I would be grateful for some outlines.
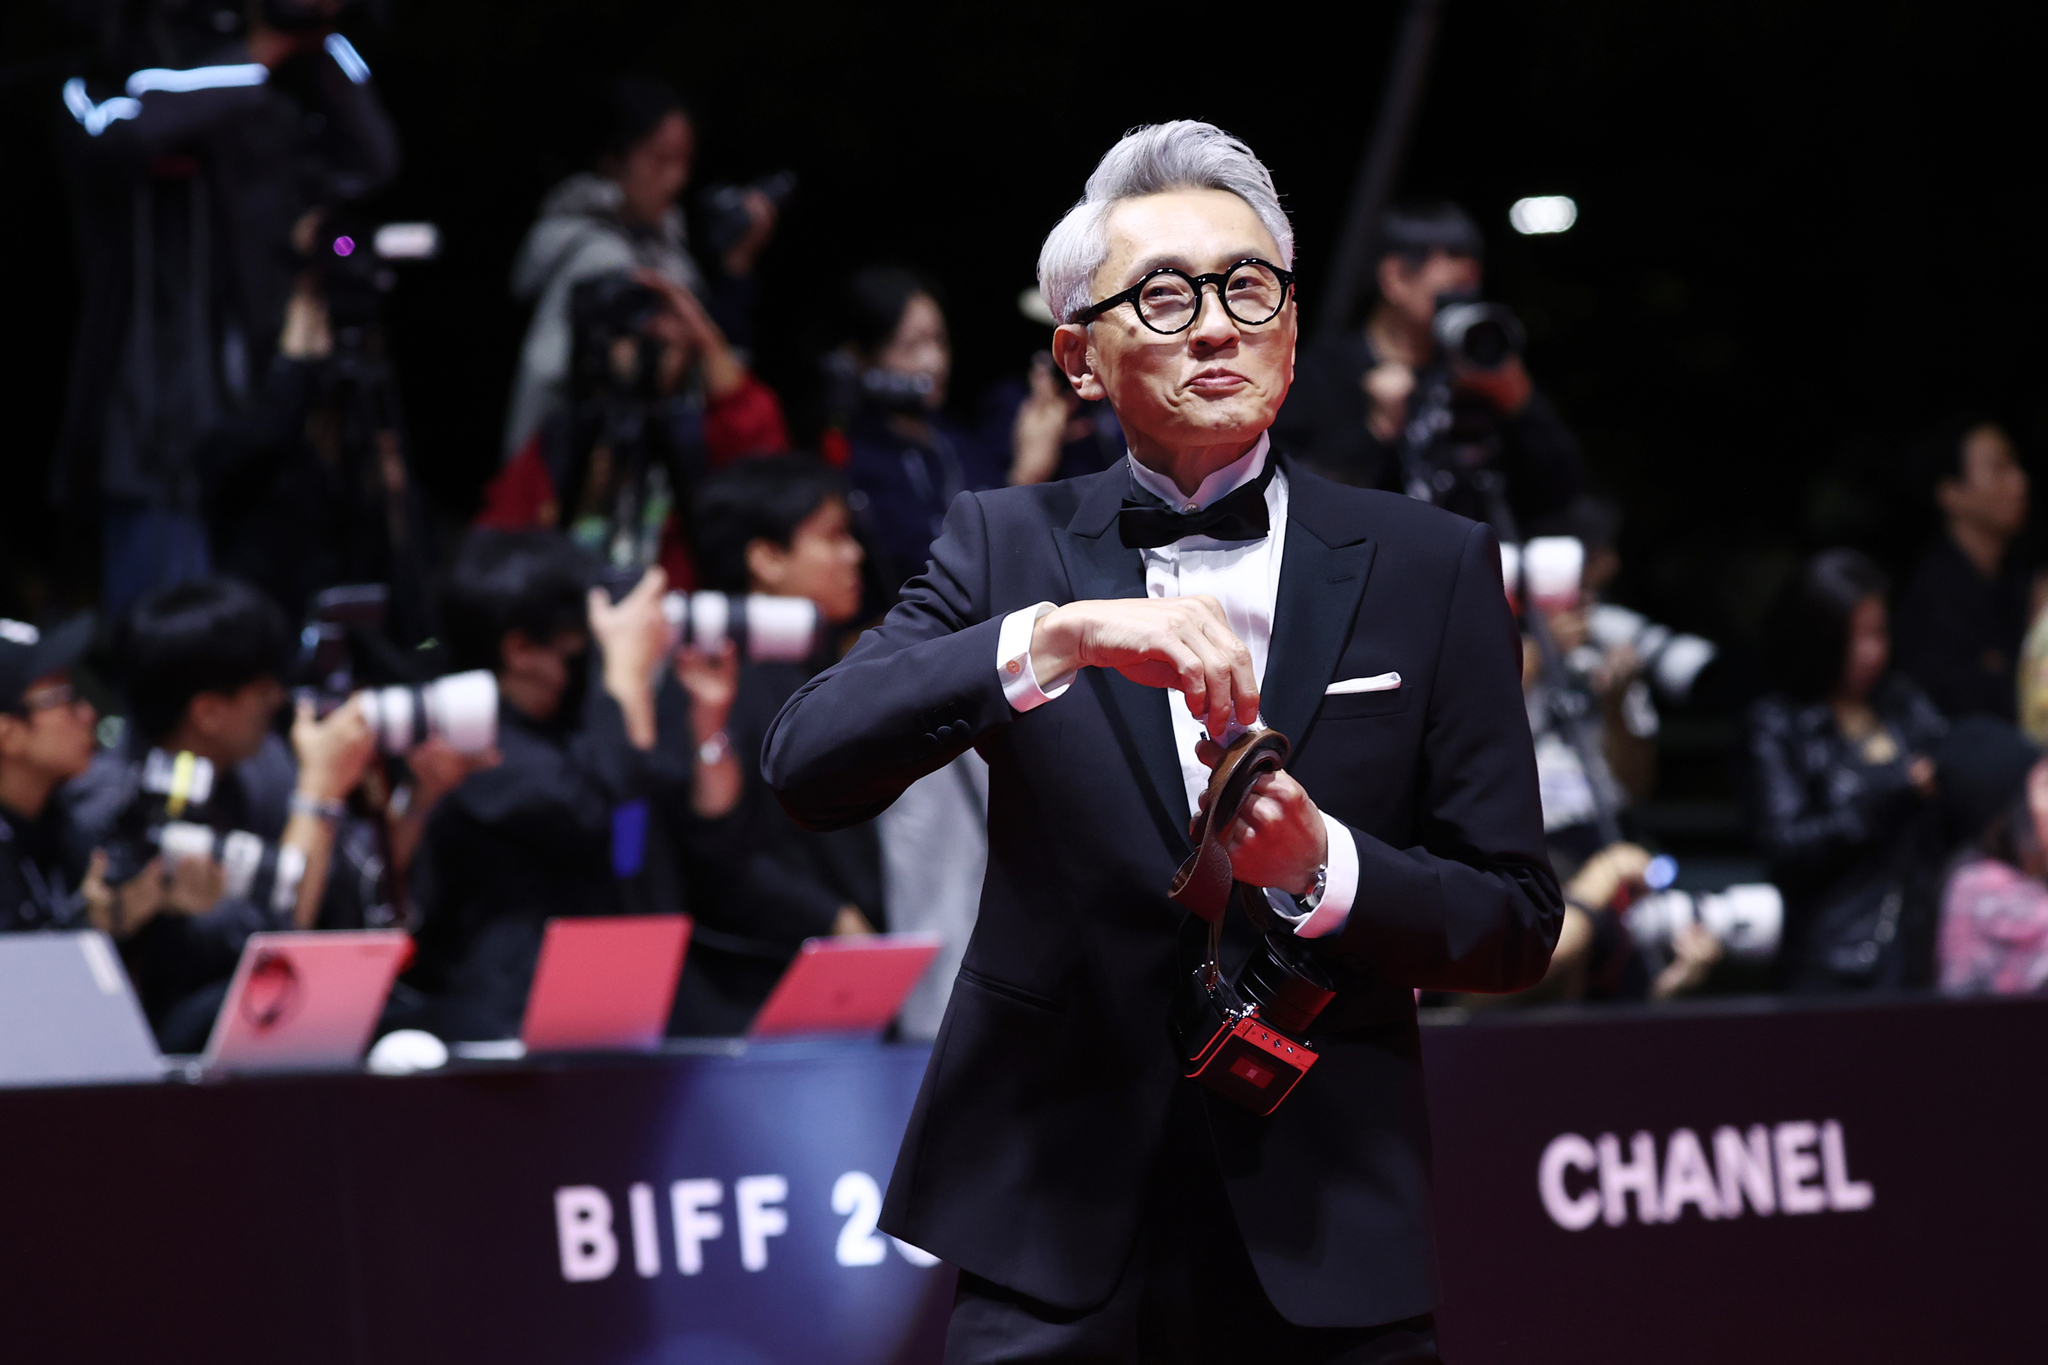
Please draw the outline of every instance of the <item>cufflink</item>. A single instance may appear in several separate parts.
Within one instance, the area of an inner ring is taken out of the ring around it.
[[[1005,666],[1007,673],[1014,677],[1020,674],[1022,670],[1022,665],[1021,660],[1012,658]]]

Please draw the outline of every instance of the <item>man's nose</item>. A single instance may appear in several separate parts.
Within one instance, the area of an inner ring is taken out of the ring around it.
[[[1223,305],[1220,290],[1205,286],[1199,286],[1196,298],[1196,316],[1188,328],[1190,344],[1207,349],[1214,349],[1235,343],[1240,335],[1237,325]]]

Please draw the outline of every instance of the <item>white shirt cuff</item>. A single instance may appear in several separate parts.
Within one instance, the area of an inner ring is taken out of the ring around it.
[[[1319,812],[1326,826],[1328,849],[1324,895],[1314,910],[1302,914],[1291,895],[1270,888],[1266,892],[1269,904],[1276,914],[1293,925],[1297,936],[1309,938],[1324,937],[1340,933],[1346,923],[1357,893],[1360,872],[1355,840],[1346,825],[1324,812]]]
[[[1031,642],[1036,621],[1056,608],[1050,601],[1014,611],[1005,617],[999,633],[997,665],[1000,680],[1008,703],[1018,713],[1027,712],[1063,694],[1072,683],[1077,673],[1071,670],[1047,687],[1040,686],[1031,658]]]

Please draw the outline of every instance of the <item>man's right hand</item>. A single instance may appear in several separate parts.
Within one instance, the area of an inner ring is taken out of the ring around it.
[[[1259,693],[1250,652],[1231,630],[1221,604],[1211,595],[1185,597],[1112,599],[1077,602],[1060,607],[1035,622],[1030,662],[1041,681],[1061,677],[1080,667],[1107,667],[1142,685],[1182,691],[1191,715],[1203,722],[1212,738],[1220,738],[1232,721],[1248,725],[1259,715]]]

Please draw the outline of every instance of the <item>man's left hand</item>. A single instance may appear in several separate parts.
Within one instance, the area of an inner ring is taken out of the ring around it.
[[[1328,833],[1317,806],[1293,777],[1283,770],[1261,774],[1254,781],[1224,839],[1235,880],[1298,896],[1308,894],[1314,885],[1316,873],[1328,860]],[[1197,742],[1196,756],[1212,770],[1221,760],[1225,748],[1206,738]],[[1200,797],[1200,808],[1207,809],[1208,792]]]

